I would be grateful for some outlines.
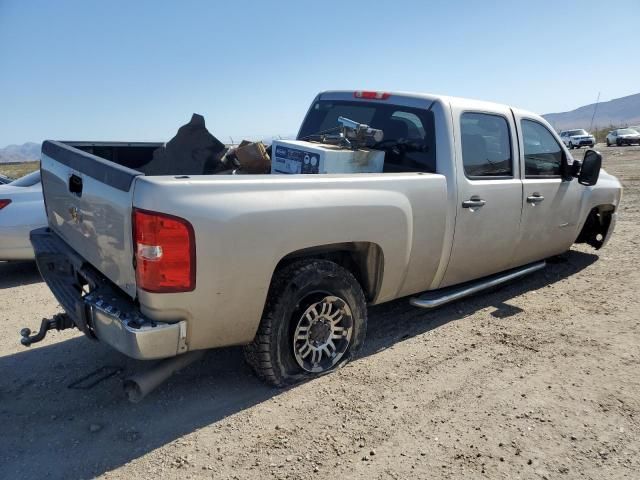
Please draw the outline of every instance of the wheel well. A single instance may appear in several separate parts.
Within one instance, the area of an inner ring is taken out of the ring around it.
[[[575,243],[587,243],[597,250],[601,248],[602,246],[611,222],[612,215],[615,210],[615,205],[600,205],[593,208],[588,214],[582,229]]]
[[[361,286],[368,302],[372,301],[378,293],[383,273],[383,253],[381,248],[376,244],[369,242],[347,242],[341,243],[317,246],[303,249],[290,253],[280,260],[275,269],[277,271],[295,261],[303,259],[320,259],[329,260],[343,267],[352,273]]]

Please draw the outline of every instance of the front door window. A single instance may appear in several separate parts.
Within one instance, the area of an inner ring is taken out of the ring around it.
[[[560,177],[562,172],[562,159],[564,154],[562,148],[555,138],[547,128],[538,122],[531,120],[523,119],[521,123],[523,136],[525,168],[525,178],[543,178]]]

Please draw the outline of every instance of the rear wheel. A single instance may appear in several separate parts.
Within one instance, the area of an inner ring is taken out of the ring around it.
[[[607,137],[606,142],[607,147],[610,147],[611,145],[611,144],[608,138]]]
[[[249,364],[260,378],[275,386],[286,386],[316,375],[322,374],[344,365],[356,354],[364,342],[367,320],[366,301],[360,285],[350,272],[333,262],[325,260],[303,260],[292,264],[276,273],[271,285],[264,314],[253,342],[245,347],[245,356]]]

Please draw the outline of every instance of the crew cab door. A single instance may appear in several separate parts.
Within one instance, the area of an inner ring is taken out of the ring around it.
[[[522,204],[522,184],[520,178],[515,125],[510,109],[506,107],[492,106],[486,111],[481,103],[478,109],[458,108],[452,104],[452,119],[455,138],[457,205],[453,245],[448,266],[440,286],[447,286],[475,279],[510,268],[518,236]]]
[[[521,169],[523,173],[523,189],[521,229],[515,256],[515,264],[521,265],[562,253],[574,243],[577,235],[581,196],[584,187],[575,180],[569,181],[562,180],[561,169],[563,158],[570,158],[570,154],[556,135],[548,126],[538,120],[513,111],[520,133]]]

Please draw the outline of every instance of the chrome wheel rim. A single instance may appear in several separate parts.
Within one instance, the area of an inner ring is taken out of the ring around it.
[[[307,372],[318,373],[331,369],[343,358],[349,347],[353,331],[353,319],[351,311],[347,303],[339,297],[327,296],[321,300],[312,304],[303,312],[298,321],[294,332],[293,341],[294,356],[299,366]]]

